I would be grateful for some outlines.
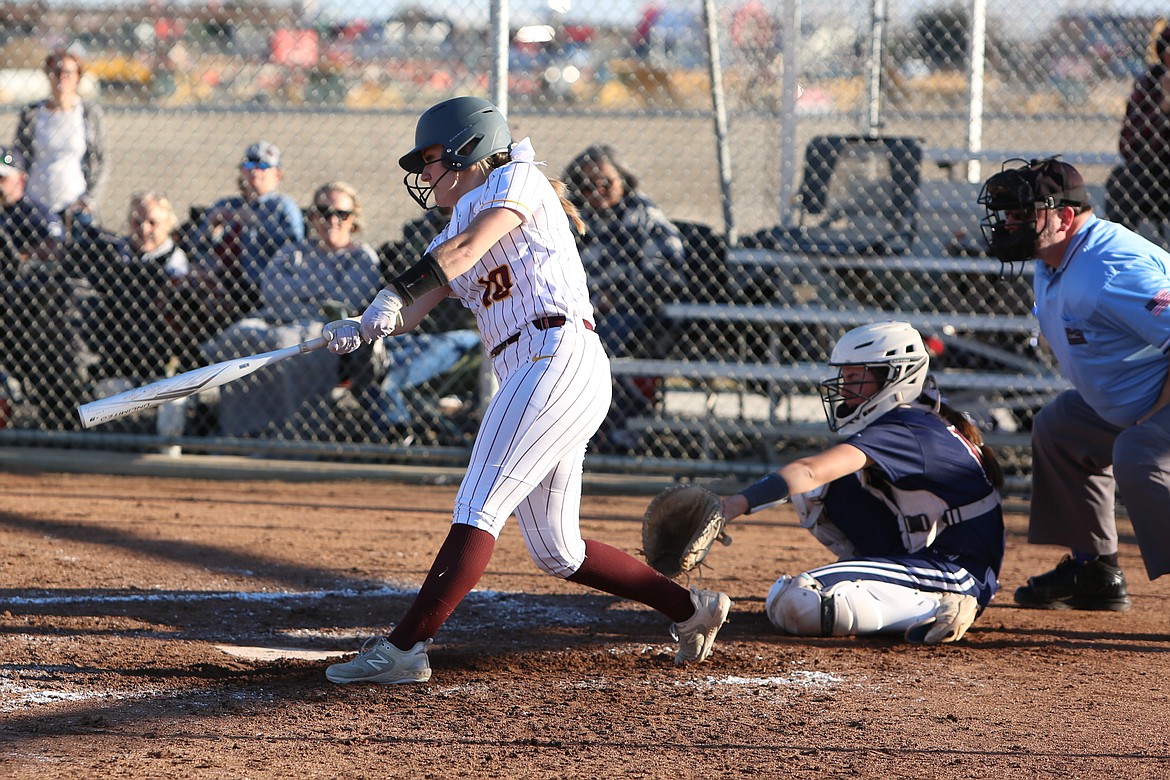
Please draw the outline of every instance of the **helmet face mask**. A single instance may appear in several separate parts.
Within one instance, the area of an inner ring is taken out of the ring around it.
[[[509,151],[512,142],[506,119],[491,102],[478,97],[456,97],[434,105],[421,115],[416,126],[415,147],[398,161],[406,173],[404,183],[411,197],[426,210],[435,182],[428,184],[422,182],[421,175],[426,164],[423,158],[423,151],[434,146],[441,146],[440,159],[444,168],[450,171],[461,171],[496,153]]]
[[[1039,257],[1041,234],[1037,227],[1039,212],[1070,206],[1080,214],[1090,203],[1082,176],[1074,167],[1058,160],[1058,156],[1040,160],[1008,160],[1000,172],[989,178],[981,190],[978,203],[986,208],[986,217],[979,223],[989,253],[1007,265]],[[1015,167],[1007,167],[1017,162],[1022,164]]]
[[[438,204],[431,203],[431,197],[438,182],[449,173],[449,169],[443,172],[443,177],[428,184],[421,180],[421,170],[416,172],[409,172],[404,175],[403,182],[411,198],[426,211]]]
[[[834,348],[829,364],[839,369],[836,377],[822,382],[820,386],[821,399],[830,429],[843,435],[853,435],[895,407],[912,402],[920,396],[925,386],[930,359],[920,334],[909,324],[898,322],[883,322],[859,327],[845,334]]]
[[[1005,264],[1028,261],[1036,256],[1039,233],[1037,228],[1038,210],[1054,208],[1053,198],[1039,198],[1034,195],[1032,185],[1019,169],[1008,169],[993,176],[985,183],[977,202],[986,208],[986,214],[979,224],[990,254]]]

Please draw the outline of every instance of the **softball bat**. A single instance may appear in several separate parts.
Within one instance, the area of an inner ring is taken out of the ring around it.
[[[250,356],[236,358],[189,371],[81,405],[77,408],[83,428],[87,428],[192,395],[211,388],[218,387],[249,375],[264,367],[294,356],[323,348],[327,342],[323,336],[288,347]]]

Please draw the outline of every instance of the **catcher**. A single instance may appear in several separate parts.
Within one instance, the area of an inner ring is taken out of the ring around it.
[[[958,641],[996,592],[1006,541],[999,492],[1003,476],[994,455],[971,421],[942,402],[932,380],[927,393],[929,357],[919,332],[904,322],[882,322],[856,328],[843,336],[829,358],[839,375],[820,384],[829,428],[849,438],[818,454],[796,460],[719,503],[701,495],[691,496],[691,515],[676,508],[664,519],[652,502],[644,527],[647,559],[683,568],[701,561],[727,521],[790,500],[803,526],[839,557],[839,561],[792,576],[781,576],[770,590],[764,603],[769,620],[782,631],[801,636],[859,635],[898,631],[910,641],[932,644]],[[692,532],[680,549],[661,550],[656,526],[676,523]]]

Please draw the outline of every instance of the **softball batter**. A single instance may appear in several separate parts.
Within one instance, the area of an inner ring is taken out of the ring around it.
[[[544,572],[651,606],[675,621],[672,632],[681,643],[675,661],[705,660],[732,604],[724,593],[684,588],[626,553],[580,535],[579,522],[582,471],[586,445],[608,412],[611,390],[609,362],[594,329],[585,276],[572,231],[583,227],[560,182],[551,182],[537,167],[528,138],[513,144],[504,116],[487,100],[461,96],[430,107],[417,122],[415,147],[400,159],[409,193],[425,209],[435,206],[454,208],[450,223],[431,244],[424,258],[381,291],[357,323],[342,319],[325,328],[332,352],[348,353],[364,342],[409,331],[448,294],[457,297],[474,315],[501,389],[487,407],[456,502],[452,527],[412,605],[387,638],[371,637],[353,660],[328,667],[326,677],[333,682],[409,683],[429,680],[431,673],[426,649],[440,627],[484,573],[503,525],[514,512],[531,557]]]

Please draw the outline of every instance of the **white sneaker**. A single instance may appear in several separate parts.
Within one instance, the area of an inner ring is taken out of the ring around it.
[[[686,621],[671,625],[671,634],[680,644],[675,659],[676,665],[689,661],[704,661],[709,657],[717,634],[720,628],[726,621],[732,603],[726,593],[696,589],[692,587],[690,597],[695,607],[695,614]]]
[[[427,653],[431,640],[420,641],[407,651],[400,650],[380,636],[367,639],[356,657],[350,661],[329,666],[324,674],[329,681],[340,684],[359,682],[386,684],[425,682],[432,676]]]
[[[913,643],[924,643],[929,645],[955,642],[961,639],[973,623],[979,612],[979,604],[974,596],[957,593],[947,592],[940,594],[939,604],[935,612],[923,622],[907,629],[905,636],[906,640]]]

